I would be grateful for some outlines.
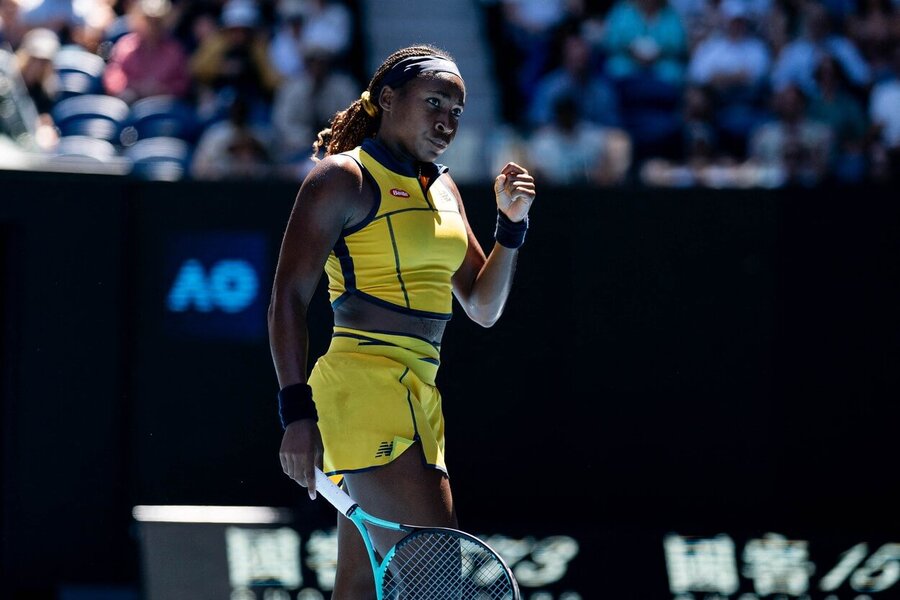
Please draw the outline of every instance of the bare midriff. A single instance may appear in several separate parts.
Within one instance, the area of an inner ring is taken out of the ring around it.
[[[339,306],[334,312],[334,324],[338,326],[371,331],[377,330],[414,336],[426,339],[434,343],[440,343],[447,321],[421,317],[405,314],[381,307],[356,297],[350,297]]]

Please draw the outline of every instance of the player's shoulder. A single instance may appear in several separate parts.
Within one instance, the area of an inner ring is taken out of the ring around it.
[[[360,214],[366,215],[371,208],[372,191],[366,181],[359,163],[347,154],[327,155],[316,163],[305,178],[298,195],[298,201],[326,213],[341,213],[345,222],[355,222]]]
[[[358,162],[346,154],[327,155],[317,162],[304,179],[301,192],[305,191],[313,194],[326,193],[330,195],[346,193],[359,193],[363,180],[362,170]]]
[[[362,172],[360,164],[348,154],[341,153],[339,154],[329,155],[318,161],[310,171],[306,179],[307,181],[313,180],[319,183],[324,182],[332,182],[339,183],[352,180],[360,181],[362,177]]]

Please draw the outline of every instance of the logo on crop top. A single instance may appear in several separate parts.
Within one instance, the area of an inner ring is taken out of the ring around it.
[[[393,196],[398,197],[409,198],[410,194],[407,192],[403,190],[395,188],[393,188],[390,192]]]

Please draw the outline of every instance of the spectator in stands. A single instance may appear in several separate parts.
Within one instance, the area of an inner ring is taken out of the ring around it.
[[[669,5],[667,0],[617,0],[609,14],[602,43],[607,56],[604,69],[614,82],[618,91],[624,127],[632,138],[637,160],[656,154],[671,155],[678,152],[680,123],[678,113],[687,55],[687,38],[679,16]]]
[[[720,25],[712,35],[698,45],[689,61],[688,78],[691,84],[708,87],[713,93],[718,115],[717,119],[719,128],[727,137],[733,155],[744,155],[747,135],[764,119],[767,87],[767,75],[771,60],[768,49],[763,41],[750,33],[750,13],[743,0],[723,0],[719,7]]]
[[[718,23],[717,14],[712,0],[669,0],[669,4],[678,15],[685,31],[689,53],[693,52],[693,49],[713,32]]]
[[[830,18],[826,8],[817,2],[809,2],[804,5],[802,17],[802,35],[789,43],[782,49],[773,66],[770,82],[776,91],[781,90],[791,84],[799,85],[808,96],[816,94],[816,83],[813,75],[817,64],[822,56],[830,54],[840,61],[852,85],[858,88],[864,88],[871,83],[871,74],[869,66],[865,61],[859,51],[848,38],[836,32],[832,32]]]
[[[60,41],[58,35],[52,30],[45,28],[36,28],[31,30],[26,34],[20,47],[16,54],[19,70],[28,92],[39,114],[49,114],[55,102],[58,89],[58,80],[53,63],[53,59],[60,47]]]
[[[40,2],[21,3],[21,20],[31,28],[45,28],[50,29],[57,33],[63,42],[67,42],[70,37],[72,27],[81,21],[80,17],[75,13],[75,3],[71,0],[44,0]]]
[[[275,98],[272,119],[278,147],[278,158],[287,164],[308,166],[312,147],[310,140],[315,139],[316,133],[328,126],[335,113],[352,103],[358,96],[359,85],[350,75],[335,67],[335,58],[329,49],[309,48],[305,56],[305,68],[302,74],[287,80],[279,89]]]
[[[267,37],[262,29],[259,11],[253,0],[228,0],[223,9],[221,18],[222,30],[205,38],[190,60],[190,68],[199,86],[198,112],[213,119],[226,112],[235,97],[240,96],[250,102],[250,119],[255,122],[268,122],[270,115],[270,107],[276,90],[282,79],[269,60]]]
[[[501,15],[499,48],[503,54],[499,58],[501,65],[498,71],[498,76],[504,88],[504,95],[508,101],[527,107],[531,102],[532,95],[539,79],[549,68],[555,33],[560,25],[565,21],[567,9],[565,0],[499,0]],[[515,116],[519,119],[526,117],[527,108]]]
[[[566,0],[563,9],[564,16],[557,28],[557,33],[554,37],[558,39],[570,33],[577,32],[594,48],[599,48],[602,39],[606,16],[609,9],[610,0]],[[555,46],[560,45],[556,42]]]
[[[766,22],[773,10],[776,4],[780,0],[740,0],[745,10],[745,14],[752,32],[757,35],[761,35],[761,32],[764,28]]]
[[[892,67],[889,75],[873,86],[869,100],[868,111],[872,126],[875,142],[872,149],[873,174],[877,180],[900,180],[900,46],[895,46],[892,55]]]
[[[7,45],[10,50],[14,51],[18,49],[25,35],[31,27],[22,20],[19,0],[0,0],[0,49]]]
[[[807,114],[807,97],[798,85],[787,84],[775,93],[772,100],[777,118],[760,126],[753,132],[750,142],[750,153],[753,160],[764,166],[778,168],[783,174],[782,179],[786,185],[812,186],[821,182],[826,176],[832,153],[833,133],[827,125],[810,119]]]
[[[277,23],[271,41],[269,50],[272,64],[284,78],[295,77],[303,73],[304,66],[303,55],[310,50],[317,52],[324,51],[330,54],[334,65],[342,68],[347,66],[347,56],[351,46],[353,31],[353,16],[349,9],[340,1],[312,0],[279,0],[277,6]]]
[[[830,159],[830,171],[836,180],[845,183],[860,183],[866,175],[865,145],[868,126],[863,105],[851,91],[841,63],[831,56],[827,55],[820,60],[815,72],[818,93],[811,100],[808,113],[810,118],[825,123],[831,128],[834,135],[833,153]]]
[[[527,143],[529,169],[537,173],[537,177],[555,185],[588,184],[604,186],[620,184],[625,181],[631,162],[631,143],[627,133],[619,128],[600,127],[582,119],[578,110],[579,102],[569,95],[557,98],[554,107],[554,121],[540,128]]]
[[[711,89],[697,85],[689,85],[685,88],[682,111],[684,124],[682,129],[683,155],[677,160],[654,157],[643,162],[640,168],[640,180],[647,185],[667,187],[685,187],[698,186],[722,188],[727,187],[750,187],[761,185],[762,181],[754,179],[756,173],[747,168],[747,164],[735,156],[722,151],[719,134],[714,120],[713,93]]]
[[[587,40],[579,33],[574,32],[564,37],[562,63],[559,67],[545,75],[538,82],[529,111],[528,120],[532,127],[539,127],[548,124],[554,120],[554,105],[559,98],[566,96],[577,100],[579,113],[585,120],[598,125],[619,127],[622,125],[617,94],[616,90],[596,66],[591,47]]]
[[[212,124],[201,134],[194,151],[190,170],[192,178],[201,179],[225,179],[235,177],[254,177],[268,175],[274,171],[268,149],[272,143],[268,131],[250,122],[250,104],[247,99],[237,96],[230,106],[228,118]]]
[[[608,56],[606,64],[607,73],[615,79],[639,78],[645,80],[665,83],[678,90],[683,80],[688,49],[686,33],[679,16],[666,0],[616,0],[608,16],[603,44]]]
[[[900,42],[900,13],[891,0],[859,0],[857,12],[849,17],[846,23],[848,36],[860,50],[862,55],[871,67],[873,71],[873,79],[877,81],[890,70],[891,52]]]
[[[274,33],[269,45],[270,59],[274,67],[284,79],[300,76],[303,72],[303,41],[305,8],[303,0],[280,0],[277,5],[277,21]]]
[[[314,48],[327,50],[334,58],[336,64],[341,63],[350,48],[353,30],[353,22],[352,15],[347,7],[339,0],[302,0],[304,22],[302,44],[304,49]]]
[[[171,9],[170,0],[135,0],[131,7],[132,32],[121,37],[112,47],[109,60],[103,74],[103,83],[107,94],[121,98],[130,104],[142,98],[157,95],[187,96],[191,84],[186,55],[181,45],[169,32],[166,21]]]
[[[736,89],[740,93],[749,88],[758,90],[763,82],[770,64],[771,59],[765,43],[750,32],[749,11],[742,0],[723,0],[719,6],[719,24],[713,33],[694,50],[688,66],[689,80],[695,84],[711,86],[715,90],[721,93],[727,93]]]
[[[193,56],[204,40],[218,33],[220,29],[221,13],[221,4],[215,0],[194,0],[179,3],[174,13],[173,35],[178,39],[189,56]]]
[[[768,45],[773,57],[778,57],[786,46],[800,35],[802,19],[803,8],[807,0],[774,0],[772,5],[758,32]]]
[[[39,148],[46,150],[52,149],[58,140],[58,136],[51,114],[58,93],[58,80],[53,60],[60,47],[60,40],[55,32],[46,28],[35,28],[28,32],[24,37],[16,56],[20,74],[37,113],[37,121],[34,125],[34,139]]]
[[[108,60],[109,54],[112,44],[107,37],[107,31],[113,28],[119,17],[114,7],[116,0],[74,0],[73,3],[76,8],[77,21],[70,27],[70,37],[72,42]],[[136,0],[129,0],[128,7]]]
[[[722,2],[718,0],[669,0],[670,5],[679,14],[688,38],[688,43],[690,54],[703,41],[721,27],[721,10]],[[759,36],[768,27],[776,4],[775,0],[739,0],[741,5],[751,33]]]
[[[138,0],[128,0],[127,4],[116,0],[112,0],[113,6],[110,7],[113,12],[112,18],[103,27],[100,35],[102,39],[99,45],[98,54],[104,57],[104,60],[108,60],[112,46],[122,37],[127,34],[132,32],[134,19],[132,15],[133,9],[133,4]],[[180,3],[177,10],[170,11],[169,19],[174,23],[179,17],[185,5]]]
[[[681,134],[683,146],[682,162],[694,170],[704,168],[723,159],[719,133],[715,123],[714,92],[710,88],[697,85],[687,85],[684,92],[682,113],[683,117],[683,125]]]
[[[275,174],[275,167],[268,147],[262,140],[247,129],[242,129],[235,132],[226,147],[228,169],[222,172],[221,179],[262,179]]]

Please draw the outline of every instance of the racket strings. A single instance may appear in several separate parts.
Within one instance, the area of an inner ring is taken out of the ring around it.
[[[385,573],[383,588],[385,600],[510,600],[515,598],[513,585],[502,561],[489,549],[471,540],[441,532],[428,532],[412,535],[398,545]]]

